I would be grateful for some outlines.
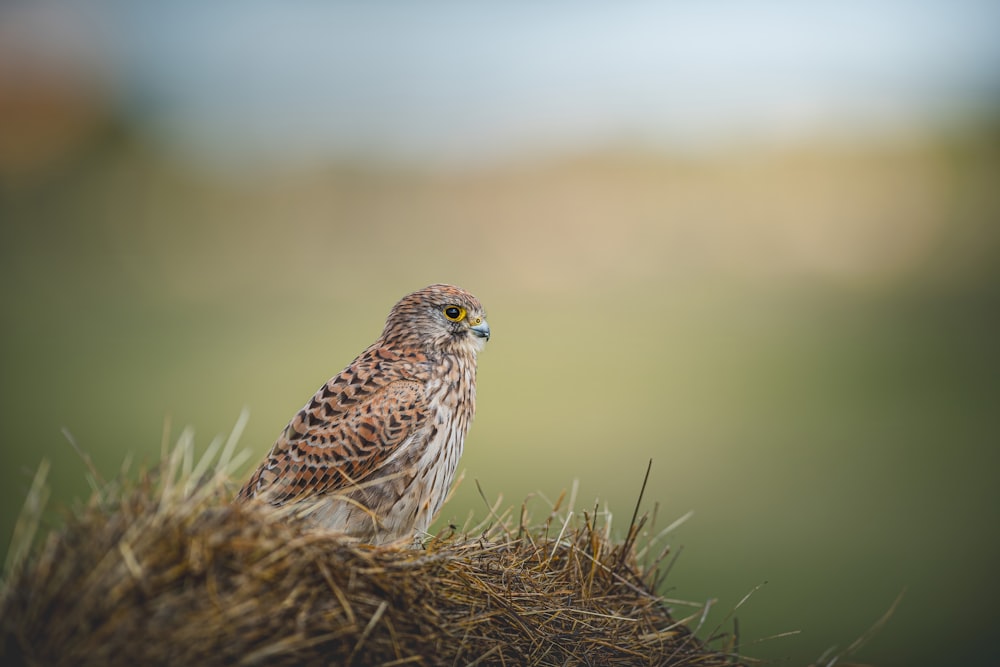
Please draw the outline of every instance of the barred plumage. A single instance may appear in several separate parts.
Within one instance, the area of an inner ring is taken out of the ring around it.
[[[484,309],[476,297],[456,286],[435,284],[405,296],[391,310],[381,336],[340,373],[328,381],[286,426],[266,458],[239,493],[240,501],[258,497],[275,505],[302,503],[322,526],[374,543],[385,543],[425,532],[436,515],[452,483],[465,438],[475,410],[476,358],[490,336]]]

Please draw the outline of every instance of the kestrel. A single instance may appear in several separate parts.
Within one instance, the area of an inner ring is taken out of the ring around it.
[[[395,541],[427,531],[450,488],[474,412],[477,356],[491,335],[483,307],[477,298],[459,287],[437,283],[407,295],[391,309],[381,336],[335,377],[322,386],[279,435],[270,452],[238,494],[239,501],[258,497],[274,505],[301,504],[320,525],[374,544]]]

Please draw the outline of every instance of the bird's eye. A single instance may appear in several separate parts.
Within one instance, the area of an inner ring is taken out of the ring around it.
[[[465,309],[458,306],[450,305],[452,306],[446,306],[442,311],[447,319],[454,322],[459,322],[465,317],[466,313]]]

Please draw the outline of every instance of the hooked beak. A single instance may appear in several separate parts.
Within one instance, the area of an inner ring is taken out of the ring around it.
[[[475,324],[470,326],[471,331],[478,337],[484,338],[488,341],[490,337],[490,329],[486,320],[484,319],[479,321]]]

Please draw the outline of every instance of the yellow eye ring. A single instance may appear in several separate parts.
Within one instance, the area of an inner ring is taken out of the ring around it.
[[[466,315],[466,310],[460,306],[450,305],[443,308],[442,312],[447,319],[453,322],[458,322],[464,319]]]

